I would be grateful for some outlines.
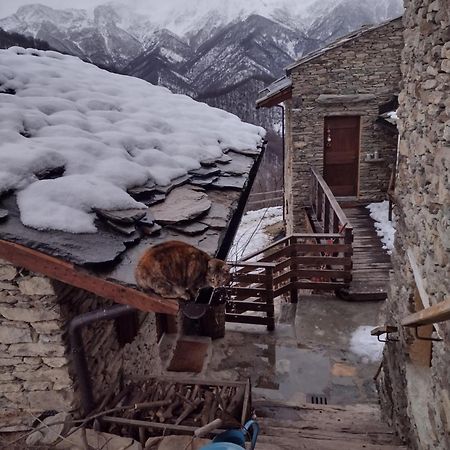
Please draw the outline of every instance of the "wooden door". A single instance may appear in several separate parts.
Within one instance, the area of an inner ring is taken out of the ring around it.
[[[356,196],[358,191],[358,175],[359,161],[360,139],[360,116],[336,116],[334,117],[326,117],[324,127],[324,178],[335,196]]]

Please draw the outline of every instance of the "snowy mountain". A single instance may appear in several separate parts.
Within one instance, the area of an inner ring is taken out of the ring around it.
[[[173,0],[153,2],[151,11],[146,10],[115,3],[106,3],[91,10],[66,9],[60,10],[37,4],[20,7],[15,14],[0,20],[0,27],[7,31],[13,31],[46,41],[52,48],[75,55],[99,65],[112,68],[194,97],[236,113],[248,121],[262,121],[263,125],[269,126],[274,117],[256,113],[253,107],[257,91],[280,75],[285,66],[305,54],[364,24],[379,22],[402,13],[402,0],[245,0],[191,0],[177,3],[175,9]]]

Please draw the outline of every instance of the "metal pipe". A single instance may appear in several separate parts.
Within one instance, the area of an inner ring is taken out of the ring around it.
[[[128,305],[116,305],[109,308],[85,313],[75,317],[70,321],[68,329],[72,358],[77,379],[81,392],[81,397],[84,414],[89,414],[95,407],[94,399],[87,361],[82,338],[82,328],[93,323],[103,320],[113,320],[136,310]]]
[[[286,158],[285,149],[285,109],[284,105],[280,105],[278,104],[273,106],[280,108],[282,113],[282,152],[283,182],[282,186],[283,196],[283,220],[285,226],[286,224],[286,211],[285,204],[286,200],[285,185],[285,162]]]

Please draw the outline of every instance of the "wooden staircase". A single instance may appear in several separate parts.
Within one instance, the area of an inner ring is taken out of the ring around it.
[[[381,421],[379,406],[366,404],[341,406],[304,404],[298,405],[262,400],[253,402],[261,429],[261,433],[256,446],[257,450],[407,450],[407,448],[386,424]]]

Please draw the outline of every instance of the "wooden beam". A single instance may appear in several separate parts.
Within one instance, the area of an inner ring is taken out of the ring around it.
[[[450,320],[450,298],[437,304],[424,309],[420,311],[410,315],[403,319],[402,325],[408,327],[416,327],[426,325],[435,324],[441,322]]]
[[[145,312],[154,312],[172,315],[176,315],[179,308],[178,301],[149,295],[141,291],[106,280],[92,275],[85,270],[74,265],[68,262],[45,254],[21,245],[2,240],[0,240],[0,258],[8,261],[16,266],[25,268],[33,272],[38,273],[67,284],[90,292],[101,297],[112,300],[118,303],[131,306]]]

